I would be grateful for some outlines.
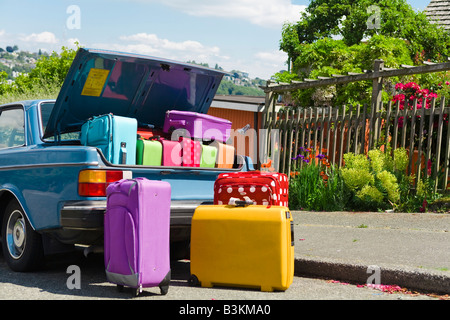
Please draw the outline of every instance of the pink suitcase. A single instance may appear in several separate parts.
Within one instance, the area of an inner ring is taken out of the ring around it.
[[[124,179],[110,184],[107,188],[107,207],[104,219],[104,258],[107,281],[117,284],[120,290],[125,286],[137,289],[136,295],[140,293],[143,287],[159,287],[162,294],[167,294],[171,277],[169,243],[171,188],[169,183],[161,181],[153,181],[143,178],[129,179]]]
[[[191,138],[206,140],[215,140],[223,142],[226,142],[230,136],[231,132],[231,121],[205,114],[185,111],[170,110],[166,112],[163,130],[164,132],[168,133],[176,129],[186,129],[189,133]]]
[[[195,167],[200,167],[201,159],[201,155],[202,149],[201,142],[188,138],[184,137],[180,137],[179,140],[181,144],[182,156],[182,166]]]
[[[247,201],[254,204],[261,205],[271,205],[288,207],[288,200],[289,184],[287,175],[279,173],[273,173],[257,171],[249,171],[247,172],[241,172],[223,173],[219,175],[214,184],[214,204],[218,205],[222,204],[225,205],[230,203],[230,199],[235,200]]]
[[[182,153],[181,155],[182,150],[180,142],[176,141],[161,139],[159,139],[163,146],[162,163],[163,166],[181,166],[182,164]]]

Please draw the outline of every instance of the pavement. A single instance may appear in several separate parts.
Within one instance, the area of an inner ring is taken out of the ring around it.
[[[450,294],[450,214],[418,213],[354,212],[319,212],[293,211],[295,246],[295,276],[317,277],[358,284],[369,283],[387,285],[395,285],[414,291],[441,294]]]

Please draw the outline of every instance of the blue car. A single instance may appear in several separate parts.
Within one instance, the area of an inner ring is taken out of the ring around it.
[[[138,55],[91,49],[79,49],[56,100],[21,101],[0,106],[0,207],[1,239],[4,258],[11,269],[17,271],[27,271],[41,267],[46,255],[79,245],[90,246],[103,246],[103,217],[106,207],[106,187],[110,182],[124,178],[143,177],[154,180],[168,181],[172,188],[171,213],[171,247],[173,254],[183,256],[188,252],[191,219],[196,206],[212,202],[214,181],[221,172],[251,169],[251,164],[238,157],[232,169],[150,166],[113,164],[109,162],[98,148],[81,144],[79,134],[84,122],[95,116],[111,113],[115,115],[134,118],[140,123],[163,127],[166,110],[177,110],[207,113],[223,75],[220,71],[184,63]]]

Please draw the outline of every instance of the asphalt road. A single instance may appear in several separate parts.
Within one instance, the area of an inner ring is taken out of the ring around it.
[[[119,292],[116,286],[106,281],[103,263],[103,256],[99,254],[94,254],[86,258],[81,253],[74,253],[55,256],[48,260],[44,269],[40,271],[31,273],[15,273],[8,268],[2,255],[0,253],[0,300],[127,300],[176,301],[175,310],[184,306],[187,300],[225,300],[230,301],[259,300],[270,305],[270,301],[319,300],[434,300],[438,298],[425,295],[397,293],[391,294],[368,288],[349,284],[336,283],[329,280],[300,277],[295,277],[292,285],[285,292],[262,292],[258,290],[234,288],[211,288],[193,287],[188,284],[189,272],[189,261],[185,260],[172,262],[172,277],[168,294],[164,296],[160,294],[159,288],[145,288],[138,297],[133,297],[132,291],[125,288],[124,292]],[[75,274],[69,266],[78,266],[79,282],[74,278]]]

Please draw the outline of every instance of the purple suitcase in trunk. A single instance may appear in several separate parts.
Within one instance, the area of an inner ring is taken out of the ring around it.
[[[137,178],[129,180],[125,179],[110,184],[107,189],[107,207],[104,220],[104,256],[107,281],[117,284],[120,290],[125,286],[137,289],[136,295],[140,293],[143,287],[159,287],[162,295],[167,293],[171,276],[169,242],[171,187],[169,183],[161,181],[152,181],[145,178]]]
[[[226,142],[230,136],[232,123],[228,120],[216,117],[210,115],[193,112],[172,110],[166,112],[163,130],[164,132],[168,133],[172,130],[180,129],[184,129],[188,131],[191,138],[207,140],[217,140],[222,142]]]

